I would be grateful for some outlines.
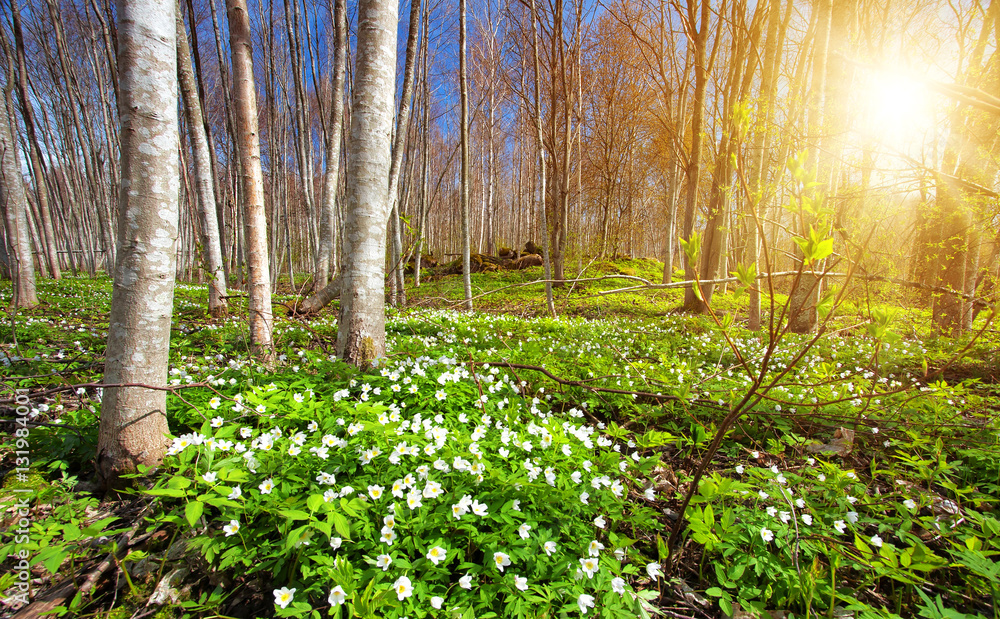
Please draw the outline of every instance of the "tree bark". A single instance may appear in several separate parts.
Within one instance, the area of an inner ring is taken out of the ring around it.
[[[460,0],[460,89],[461,111],[460,125],[461,137],[461,178],[460,182],[462,251],[462,268],[465,299],[465,309],[472,310],[471,271],[470,191],[469,105],[468,100],[467,45],[467,0]]]
[[[246,250],[249,274],[249,317],[251,345],[267,365],[273,361],[273,320],[267,236],[267,221],[265,209],[257,110],[249,16],[245,0],[227,0],[227,14],[229,23],[233,70],[233,83],[236,123],[235,137],[240,154],[241,172],[245,219]]]
[[[104,380],[105,384],[134,383],[162,386],[166,384],[175,274],[179,190],[176,49],[176,3],[153,0],[119,0],[117,8],[118,21],[119,115],[121,126],[121,184],[119,196],[118,237],[121,241],[111,305]],[[167,448],[166,391],[135,387],[107,387],[103,398],[97,450],[97,474],[103,488],[119,488],[129,482],[121,476],[134,472],[139,465],[156,466]]]
[[[538,23],[535,1],[531,0],[530,4],[532,35],[532,45],[533,65],[535,77],[533,84],[533,96],[535,107],[534,115],[536,134],[536,144],[540,165],[540,194],[542,223],[543,261],[547,309],[551,316],[555,318],[555,312],[553,295],[547,219],[546,214],[546,173],[545,150],[542,132],[540,100],[540,65],[538,49]]]
[[[28,92],[27,75],[23,35],[21,26],[20,11],[17,1],[12,1],[12,17],[17,69],[17,88],[27,135],[29,160],[38,198],[38,208],[43,242],[42,246],[49,268],[49,272],[53,279],[57,280],[61,279],[61,271],[57,253],[57,246],[53,227],[48,193],[42,161],[42,155],[36,132],[34,115]]]
[[[385,353],[384,274],[385,229],[390,209],[387,191],[391,161],[391,142],[395,88],[397,4],[394,0],[360,0],[356,68],[351,117],[351,142],[345,205],[344,262],[341,274],[341,309],[338,332],[337,351],[339,357],[356,366],[366,367]]]
[[[394,261],[392,275],[397,297],[397,305],[406,305],[406,299],[403,277],[402,250],[400,211],[398,204],[398,189],[401,166],[409,132],[409,121],[413,91],[418,37],[420,22],[421,0],[412,0],[411,5],[407,42],[405,55],[403,81],[393,146],[388,189],[388,198],[392,208],[390,217],[393,223],[391,228],[393,249],[392,253]]]
[[[338,191],[341,143],[344,115],[344,89],[347,58],[347,31],[346,0],[333,0],[332,17],[334,24],[334,64],[332,82],[332,101],[330,111],[330,127],[325,145],[325,153],[326,167],[323,179],[324,183],[320,213],[321,221],[318,254],[314,274],[315,288],[320,289],[326,286],[335,267],[331,262],[334,253],[337,236],[336,221],[336,196]]]
[[[690,240],[694,229],[694,219],[699,195],[706,93],[709,71],[707,49],[711,13],[709,0],[701,0],[700,27],[696,22],[695,17],[696,3],[689,3],[686,25],[695,50],[695,91],[693,101],[690,154],[686,174],[686,199],[683,223],[683,238]],[[702,306],[691,286],[685,289],[684,309],[688,311],[696,311]],[[685,279],[689,281],[694,280],[697,266],[685,258]]]
[[[196,83],[191,61],[191,55],[184,22],[181,12],[177,10],[177,61],[178,77],[183,98],[189,136],[191,141],[195,174],[195,181],[201,236],[201,248],[208,273],[209,305],[210,314],[215,317],[226,315],[227,307],[226,297],[227,290],[220,238],[210,152]]]
[[[10,264],[10,271],[14,285],[12,306],[24,308],[31,307],[38,303],[36,291],[35,274],[28,219],[28,204],[19,160],[17,143],[14,139],[5,96],[0,101],[0,168],[0,205],[3,209],[5,218],[9,259],[16,264]],[[7,91],[14,85],[8,83]]]

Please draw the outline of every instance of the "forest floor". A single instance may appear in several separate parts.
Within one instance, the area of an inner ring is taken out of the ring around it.
[[[583,281],[555,289],[556,318],[547,317],[539,268],[475,274],[476,312],[460,312],[461,277],[428,275],[418,290],[408,280],[407,309],[388,311],[386,360],[364,373],[335,360],[335,307],[309,320],[279,316],[275,325],[278,367],[265,369],[249,355],[245,309],[237,296],[227,319],[210,320],[202,286],[178,285],[172,339],[168,418],[173,436],[168,457],[133,492],[115,499],[94,495],[92,483],[110,290],[108,279],[41,282],[41,306],[0,320],[3,426],[0,561],[1,616],[144,617],[719,617],[1000,617],[999,422],[1000,337],[983,311],[974,336],[952,340],[934,336],[926,309],[886,287],[850,289],[818,338],[766,330],[785,298],[764,296],[765,331],[747,331],[745,295],[732,287],[714,296],[715,318],[679,313],[683,291],[646,286],[661,279],[662,264],[652,260],[594,261],[572,269]]]

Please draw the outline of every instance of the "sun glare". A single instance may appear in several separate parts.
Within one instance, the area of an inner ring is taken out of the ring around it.
[[[927,132],[935,125],[930,94],[925,84],[908,76],[885,72],[878,72],[871,76],[863,96],[862,109],[866,110],[865,132],[873,139],[887,148],[905,152],[923,141]]]

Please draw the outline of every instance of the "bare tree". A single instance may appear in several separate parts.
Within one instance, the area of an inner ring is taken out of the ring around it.
[[[57,253],[56,243],[49,202],[49,198],[42,161],[42,154],[37,135],[35,118],[28,92],[26,59],[19,7],[17,1],[12,0],[12,18],[17,70],[17,88],[27,136],[29,160],[34,181],[41,227],[42,248],[44,252],[51,276],[57,280],[61,278],[61,271]]]
[[[391,155],[390,135],[392,130],[395,88],[397,4],[394,0],[360,0],[356,67],[351,116],[351,155],[348,166],[345,207],[344,262],[342,271],[341,306],[337,346],[338,356],[352,364],[362,367],[383,356],[385,351],[384,270],[385,228],[391,207],[387,192]]]
[[[469,118],[467,52],[467,0],[460,0],[460,97],[461,111],[460,124],[461,156],[460,199],[461,203],[462,269],[466,309],[472,310],[471,271],[471,258],[470,201],[469,188],[470,178]]]
[[[245,217],[246,252],[249,274],[249,318],[251,344],[266,362],[270,362],[273,355],[272,331],[273,325],[266,216],[261,162],[257,107],[254,79],[250,23],[246,0],[227,0],[227,15],[229,23],[233,70],[233,85],[236,117],[235,138],[240,153],[242,194]]]
[[[331,264],[337,235],[336,224],[336,195],[338,190],[342,132],[344,115],[344,87],[348,51],[347,30],[346,0],[333,0],[332,5],[332,19],[334,23],[334,66],[333,70],[329,128],[326,133],[325,152],[326,167],[323,177],[323,190],[320,208],[320,227],[318,252],[314,274],[314,288],[320,290],[327,286],[332,271]]]
[[[31,307],[38,303],[36,292],[35,275],[28,219],[28,204],[17,150],[18,146],[13,137],[12,126],[7,109],[8,96],[4,96],[0,103],[0,175],[0,208],[4,210],[8,246],[7,255],[17,264],[12,264],[10,270],[14,285],[13,306],[18,307]],[[13,85],[9,79],[4,94],[8,95]]]
[[[209,275],[209,310],[212,316],[219,317],[227,312],[226,293],[226,284],[215,198],[214,181],[208,143],[197,86],[191,61],[191,55],[183,18],[179,9],[177,15],[177,64],[179,81],[183,97],[189,135],[192,147],[201,239],[201,247]]]
[[[166,384],[174,287],[179,190],[176,49],[176,3],[153,0],[119,0],[117,8],[118,21],[119,115],[121,126],[121,186],[119,192],[119,255],[115,269],[105,366],[104,383],[131,385],[105,388],[97,448],[97,471],[100,484],[106,488],[119,488],[127,482],[122,476],[134,472],[139,465],[154,466],[161,460],[167,445],[166,392],[136,385],[162,386]]]

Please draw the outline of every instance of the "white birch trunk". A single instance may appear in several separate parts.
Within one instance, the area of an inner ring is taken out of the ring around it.
[[[320,234],[317,260],[314,275],[314,290],[321,290],[326,287],[335,265],[331,265],[337,236],[336,215],[336,195],[338,190],[340,158],[344,111],[344,90],[347,55],[347,47],[346,0],[334,0],[332,16],[335,25],[334,50],[334,68],[332,87],[332,100],[330,116],[330,128],[325,148],[326,169],[324,173],[322,201],[320,207]]]
[[[192,147],[195,172],[195,192],[197,197],[202,250],[209,276],[209,310],[212,317],[224,316],[227,310],[226,295],[227,291],[216,205],[210,152],[196,83],[191,61],[191,55],[183,18],[178,10],[177,21],[177,50],[178,76],[184,100],[184,107]]]
[[[256,95],[254,79],[250,25],[246,0],[227,0],[227,16],[229,21],[233,71],[233,89],[236,117],[235,137],[240,155],[242,196],[245,216],[246,253],[249,273],[249,318],[251,343],[256,353],[265,364],[270,364],[273,356],[273,320],[267,236],[267,222],[264,199]]]
[[[0,170],[0,200],[6,219],[8,254],[12,262],[10,270],[14,285],[13,306],[18,307],[32,307],[38,303],[35,280],[35,275],[27,213],[28,205],[17,149],[17,143],[13,138],[12,125],[8,116],[5,99],[0,96],[0,155],[2,159]]]
[[[178,231],[179,191],[175,4],[149,0],[119,0],[117,8],[118,21],[121,143],[121,184],[119,192],[118,236],[120,245],[116,262],[105,367],[105,384],[138,383],[162,387],[167,381],[168,359],[176,258],[175,247]],[[135,470],[138,465],[156,466],[167,448],[166,392],[131,386],[105,388],[101,414],[97,454],[98,479],[105,488],[117,488],[128,482],[120,477]]]
[[[338,357],[362,367],[383,356],[385,348],[384,281],[384,258],[386,225],[391,207],[387,192],[389,177],[395,88],[397,4],[394,0],[360,0],[356,66],[350,128],[351,156],[348,164],[341,299],[341,309],[337,345]]]

